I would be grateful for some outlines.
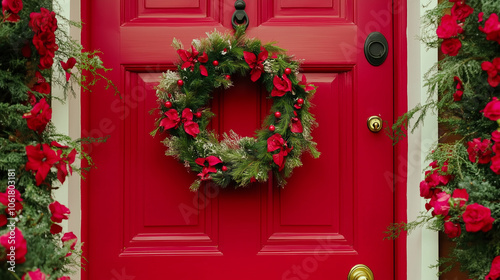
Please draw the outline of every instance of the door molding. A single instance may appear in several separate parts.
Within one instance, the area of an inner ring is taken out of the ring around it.
[[[408,68],[407,59],[407,3],[408,0],[393,0],[393,35],[394,40],[393,44],[394,48],[394,117],[396,122],[397,117],[401,115],[408,110],[408,95],[407,72]],[[403,138],[394,148],[394,199],[394,222],[407,221],[407,168],[403,168],[407,166],[408,156],[408,143],[407,138]],[[395,240],[394,253],[395,266],[394,279],[407,280],[407,241],[406,234],[402,234],[399,238]]]

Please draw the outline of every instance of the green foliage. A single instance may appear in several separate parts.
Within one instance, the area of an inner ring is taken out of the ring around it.
[[[419,226],[426,226],[433,230],[444,231],[445,218],[460,226],[461,234],[453,239],[457,245],[451,252],[450,256],[440,259],[437,264],[444,273],[456,262],[460,263],[461,270],[467,271],[471,279],[484,279],[489,272],[493,259],[500,255],[500,178],[491,167],[491,162],[496,161],[495,148],[498,144],[491,140],[493,132],[499,129],[499,124],[483,116],[482,111],[494,97],[500,97],[500,88],[491,86],[488,81],[488,73],[482,70],[481,64],[486,61],[491,61],[500,56],[500,44],[486,39],[486,33],[479,31],[492,13],[500,13],[500,2],[495,0],[469,0],[464,2],[475,10],[463,21],[463,32],[453,37],[460,40],[462,45],[456,56],[445,55],[425,76],[425,86],[429,89],[430,96],[427,103],[419,105],[400,117],[388,133],[395,141],[405,136],[409,120],[413,124],[412,129],[418,127],[429,112],[439,113],[439,121],[446,132],[442,137],[453,136],[454,143],[439,142],[427,159],[437,163],[438,168],[426,171],[427,181],[422,182],[424,189],[431,175],[437,171],[440,176],[449,176],[449,182],[438,184],[436,192],[443,191],[451,195],[456,189],[465,189],[470,196],[465,206],[461,207],[454,203],[454,198],[449,199],[450,210],[446,218],[442,214],[432,215],[428,212],[421,215],[416,221],[391,225],[387,233],[390,238],[394,238],[404,231],[409,231]],[[421,38],[429,48],[438,48],[444,40],[436,37],[436,30],[445,14],[449,14],[453,5],[458,5],[447,1],[442,1],[436,8],[429,11],[422,20],[424,30]],[[468,205],[476,203],[491,209],[491,215],[495,220],[491,230],[475,232],[467,231],[462,215]],[[491,153],[493,160],[484,159],[488,163],[479,163],[480,154],[474,156],[474,148],[467,148],[473,139],[489,139],[492,143],[484,149],[484,153]],[[458,77],[463,83],[463,95],[461,100],[455,100],[453,94],[460,88],[453,77]],[[477,22],[480,11],[484,13],[483,22]],[[430,200],[431,204],[436,198],[436,194]],[[447,164],[446,170],[440,168]]]
[[[50,229],[53,224],[48,206],[54,201],[52,192],[59,187],[56,167],[52,166],[42,183],[37,186],[34,172],[26,170],[27,158],[26,147],[41,144],[51,144],[54,140],[68,148],[53,148],[60,157],[67,156],[73,148],[82,160],[86,161],[88,167],[92,166],[92,160],[82,151],[82,145],[104,139],[72,139],[65,135],[59,134],[51,123],[40,133],[29,128],[23,116],[33,109],[33,104],[44,97],[49,104],[53,102],[64,102],[67,93],[75,94],[73,86],[86,88],[103,79],[116,90],[115,86],[102,75],[110,69],[105,68],[96,51],[83,52],[81,45],[70,37],[63,27],[75,26],[80,28],[80,23],[70,21],[58,15],[58,28],[55,32],[55,38],[58,49],[54,55],[53,69],[40,70],[38,65],[41,57],[33,42],[34,32],[29,25],[30,13],[39,13],[42,7],[57,13],[59,7],[50,0],[23,0],[23,7],[19,14],[20,20],[14,23],[7,21],[0,14],[0,191],[4,196],[9,185],[14,185],[21,195],[23,209],[17,215],[15,225],[22,233],[27,243],[26,262],[15,264],[15,272],[9,271],[10,265],[6,261],[6,249],[0,245],[0,280],[21,279],[26,272],[39,269],[53,279],[68,275],[73,270],[78,270],[81,256],[79,249],[71,250],[70,243],[65,245],[61,240],[62,234],[51,234]],[[57,99],[46,92],[36,92],[33,86],[37,81],[36,73],[38,70],[52,88],[57,85],[64,89],[65,97]],[[60,61],[66,62],[71,56],[77,60],[68,84]],[[0,235],[9,234],[10,229],[3,223],[0,227]],[[0,218],[5,217],[7,205],[0,203]],[[73,171],[82,175],[89,168],[83,169],[73,166]],[[29,102],[29,93],[34,95],[34,103]],[[30,51],[30,55],[23,55],[23,48]],[[9,170],[13,170],[14,178],[9,178]],[[71,256],[66,257],[67,252],[72,252]],[[65,161],[61,158],[59,163]]]
[[[193,40],[192,44],[199,52],[199,57],[205,52],[209,61],[201,63],[196,62],[193,68],[182,69],[183,60],[178,66],[178,70],[165,72],[157,90],[160,117],[156,121],[157,128],[151,134],[164,130],[160,123],[166,117],[165,113],[171,110],[176,110],[180,116],[185,107],[194,112],[201,112],[201,119],[193,119],[199,126],[201,132],[194,137],[186,133],[182,125],[168,130],[169,135],[163,143],[168,147],[166,154],[178,158],[185,166],[198,173],[202,173],[204,167],[196,163],[196,159],[215,156],[224,162],[217,165],[217,171],[209,173],[210,179],[224,188],[233,182],[235,187],[243,187],[254,181],[264,182],[268,180],[270,171],[273,171],[279,185],[282,186],[286,183],[284,179],[291,176],[293,169],[302,165],[300,158],[302,153],[308,151],[316,159],[320,154],[316,148],[316,143],[312,141],[311,131],[317,125],[314,116],[308,111],[312,105],[310,101],[316,89],[306,91],[304,86],[298,84],[297,75],[300,64],[280,48],[271,43],[263,44],[258,40],[245,37],[243,30],[238,29],[235,35],[215,31],[207,34],[206,38]],[[256,131],[255,138],[241,137],[232,132],[228,135],[223,135],[223,140],[219,143],[219,135],[205,130],[213,113],[206,107],[215,89],[232,87],[232,81],[225,76],[247,76],[251,70],[244,58],[244,52],[251,52],[257,57],[263,48],[270,54],[263,62],[263,71],[259,80],[269,93],[274,89],[273,80],[275,76],[283,77],[286,67],[293,73],[287,75],[292,85],[292,90],[281,97],[270,97],[273,101],[271,112],[281,112],[281,118],[276,118],[273,114],[266,117],[261,129]],[[267,139],[276,134],[280,134],[289,147],[294,147],[288,154],[282,171],[273,161],[273,155],[279,151],[271,153],[267,151]],[[292,133],[290,129],[291,119],[295,117],[295,112],[303,125],[303,133]],[[183,44],[174,38],[172,45],[178,50],[184,49]],[[299,98],[305,101],[300,109],[294,108]],[[200,180],[196,180],[190,190],[197,190],[200,185]],[[208,75],[203,76],[199,67],[206,67]],[[182,80],[185,84],[179,88],[177,81]],[[172,106],[168,108],[164,105],[166,101],[171,102]],[[268,130],[270,125],[275,125],[275,131]],[[228,169],[222,172],[222,166]],[[212,64],[217,61],[217,65]]]

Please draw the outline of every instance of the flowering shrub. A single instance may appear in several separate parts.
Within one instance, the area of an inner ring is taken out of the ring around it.
[[[79,252],[77,244],[77,237],[71,232],[64,232],[60,224],[71,213],[68,208],[52,198],[52,191],[70,175],[75,171],[81,173],[81,169],[72,166],[76,158],[87,159],[81,148],[82,140],[73,140],[69,137],[57,133],[51,121],[52,117],[51,103],[55,100],[51,95],[51,86],[60,85],[65,89],[65,93],[74,93],[72,83],[85,87],[94,83],[99,78],[104,78],[101,71],[106,71],[96,52],[82,52],[82,47],[70,38],[66,32],[59,27],[63,25],[78,25],[56,15],[51,0],[1,0],[0,29],[0,280],[17,279],[32,280],[49,279],[68,280],[71,269],[79,269]],[[89,79],[80,74],[84,69]]]
[[[439,47],[445,56],[426,76],[427,85],[431,93],[438,92],[438,97],[429,99],[428,103],[416,107],[399,119],[392,128],[396,129],[412,118],[416,127],[429,110],[438,111],[440,123],[446,127],[447,134],[454,134],[454,142],[440,142],[427,157],[432,161],[425,173],[425,178],[420,184],[420,196],[427,200],[426,210],[417,221],[393,225],[390,229],[394,235],[403,230],[410,230],[417,226],[426,225],[433,229],[443,232],[456,243],[449,256],[438,261],[442,273],[446,271],[458,261],[462,270],[466,271],[471,279],[500,279],[500,103],[498,99],[500,93],[500,24],[498,17],[500,10],[500,0],[448,0],[441,3],[424,17],[426,31],[422,38],[429,47]],[[394,135],[402,135],[400,131]]]

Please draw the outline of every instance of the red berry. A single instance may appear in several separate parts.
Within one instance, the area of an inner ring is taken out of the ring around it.
[[[275,126],[274,125],[270,125],[269,128],[270,131],[275,131]]]
[[[225,79],[228,80],[230,80],[231,76],[229,75],[225,75]]]
[[[171,108],[172,106],[172,102],[168,101],[167,100],[164,104],[166,108]]]
[[[211,63],[215,66],[218,66],[219,64],[220,63],[216,60],[215,60]]]
[[[197,118],[201,118],[202,114],[201,112],[197,112],[193,114],[195,115],[194,116]]]
[[[274,113],[274,115],[276,118],[280,118],[281,117],[281,113],[278,111]]]
[[[177,82],[178,86],[183,86],[184,83],[183,80],[179,79]]]
[[[284,71],[285,74],[288,75],[292,73],[292,70],[290,68],[286,68]]]
[[[304,102],[305,101],[301,98],[300,97],[297,101],[298,104],[302,105]]]
[[[225,166],[223,166],[222,168],[222,172],[223,170],[224,172],[228,170],[229,169]]]

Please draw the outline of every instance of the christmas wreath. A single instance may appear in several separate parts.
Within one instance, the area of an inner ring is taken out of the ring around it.
[[[314,116],[308,111],[312,105],[310,101],[317,88],[308,82],[303,74],[299,81],[298,72],[300,63],[282,49],[272,43],[262,44],[260,40],[246,38],[242,30],[237,30],[234,34],[215,32],[208,33],[206,38],[193,40],[190,50],[185,50],[181,43],[174,38],[173,45],[180,57],[180,61],[177,65],[177,71],[168,71],[164,73],[157,89],[158,100],[161,117],[157,119],[154,135],[157,131],[164,131],[169,133],[164,143],[168,148],[166,155],[178,158],[185,166],[198,173],[199,178],[189,188],[194,191],[198,189],[202,181],[210,180],[224,188],[232,182],[237,187],[245,186],[252,182],[266,182],[269,178],[269,171],[273,171],[279,185],[283,186],[294,168],[302,165],[300,157],[304,151],[309,151],[314,158],[320,156],[312,139],[311,131],[316,124]],[[228,134],[224,134],[220,142],[217,133],[205,130],[213,114],[208,105],[214,90],[218,88],[228,88],[233,85],[232,78],[237,75],[249,75],[252,82],[261,82],[273,101],[270,115],[265,118],[262,128],[255,133],[255,137],[241,137],[232,131]]]

